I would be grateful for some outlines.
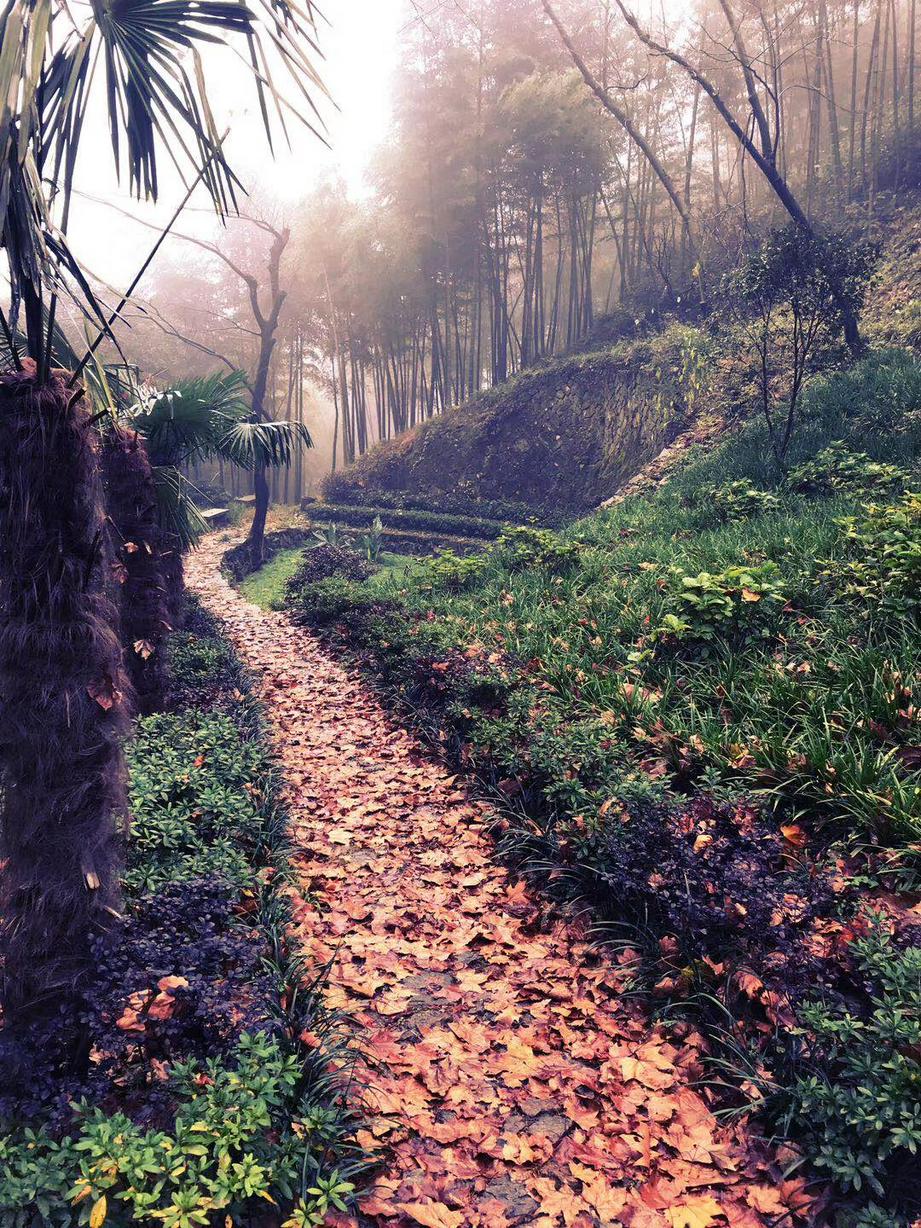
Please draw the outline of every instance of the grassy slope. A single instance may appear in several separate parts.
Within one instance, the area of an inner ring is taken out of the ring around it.
[[[873,731],[871,721],[893,723],[893,678],[917,679],[921,643],[912,620],[875,620],[858,604],[842,599],[833,578],[821,575],[849,552],[840,518],[860,511],[869,496],[861,487],[830,499],[781,492],[776,512],[729,524],[714,522],[707,487],[742,477],[764,487],[777,486],[760,428],[752,427],[683,470],[653,498],[637,498],[581,521],[562,537],[580,544],[578,566],[560,575],[533,566],[519,567],[496,551],[476,581],[458,592],[433,581],[423,564],[414,585],[398,580],[386,591],[409,611],[437,617],[423,629],[436,647],[488,652],[498,649],[528,664],[528,689],[512,705],[529,755],[555,755],[560,727],[617,737],[595,784],[582,783],[577,771],[568,789],[575,807],[591,809],[650,760],[649,728],[661,721],[690,748],[696,771],[761,793],[788,816],[805,807],[813,822],[858,823],[866,832],[897,826],[921,835],[921,801],[886,740]],[[691,575],[766,561],[777,563],[788,611],[752,619],[752,637],[734,642],[718,637],[709,645],[656,649],[649,634],[670,611],[681,611],[679,572]],[[917,475],[921,422],[901,434],[867,434],[866,421],[839,417],[853,398],[869,396],[866,386],[838,379],[813,400],[816,416],[796,440],[794,460],[810,456],[831,440],[852,435],[853,445]],[[488,722],[475,724],[471,740],[511,746],[518,742]],[[539,692],[539,713],[532,712],[534,692]],[[509,769],[527,768],[512,758]]]
[[[847,1188],[890,1204],[841,1223],[897,1224],[920,1197],[902,1187],[912,1144],[894,1142],[898,1122],[921,1115],[921,1073],[909,1040],[921,1027],[916,945],[899,955],[881,935],[840,953],[841,934],[853,935],[857,887],[918,889],[921,827],[921,645],[917,617],[921,525],[917,511],[886,541],[888,553],[874,577],[868,548],[850,539],[843,518],[866,520],[868,503],[897,504],[902,494],[875,485],[872,470],[827,496],[792,491],[777,482],[762,429],[753,423],[710,454],[698,455],[659,491],[590,516],[559,535],[500,545],[463,574],[453,562],[418,564],[376,586],[390,608],[370,610],[366,585],[341,594],[341,628],[386,689],[510,803],[507,841],[564,872],[550,879],[552,889],[586,893],[603,915],[640,920],[661,963],[659,993],[681,999],[693,981],[737,1011],[741,983],[760,1022],[735,1047],[753,1044],[780,1084],[766,1085],[775,1115],[807,1138],[807,1149]],[[836,439],[899,467],[909,488],[921,486],[921,369],[906,355],[889,353],[814,386],[791,460],[807,461]],[[811,1022],[818,1084],[811,1089],[792,1024],[810,1017],[807,996],[817,988],[865,1029],[848,1046],[833,1013]],[[733,480],[770,492],[777,502],[760,514],[723,523],[715,511],[712,487]],[[683,579],[739,567],[749,574],[688,588]],[[715,588],[723,620],[685,601],[687,593],[710,600]],[[725,966],[759,970],[753,981],[719,983]],[[907,1045],[884,1072],[873,1053]],[[656,637],[671,615],[692,629]],[[879,1023],[897,1000],[908,1023]],[[776,887],[778,904],[758,921],[758,908]],[[640,868],[661,848],[662,872]],[[665,867],[674,846],[685,861]],[[731,822],[711,814],[725,802]],[[693,806],[711,806],[702,822]]]

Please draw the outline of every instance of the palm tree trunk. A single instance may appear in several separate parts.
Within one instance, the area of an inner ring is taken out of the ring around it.
[[[126,666],[134,688],[139,712],[145,715],[163,709],[166,689],[165,640],[171,625],[161,561],[164,542],[159,520],[157,495],[150,463],[143,442],[135,431],[118,426],[107,435],[102,454],[107,507],[113,540],[113,552],[120,589],[121,636]]]
[[[33,361],[23,371],[0,378],[0,698],[0,856],[4,861],[0,898],[0,934],[5,959],[0,990],[4,1010],[13,1020],[25,1020],[55,1009],[74,997],[89,966],[93,937],[108,926],[118,901],[119,823],[127,808],[121,743],[129,728],[130,686],[123,668],[116,611],[107,594],[110,570],[95,434],[80,393],[71,394],[59,372],[39,385]]]

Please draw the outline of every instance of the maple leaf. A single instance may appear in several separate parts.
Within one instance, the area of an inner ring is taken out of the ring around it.
[[[665,1216],[672,1228],[711,1228],[715,1220],[724,1214],[721,1205],[713,1196],[705,1194],[695,1197],[676,1207],[671,1207],[665,1210]]]
[[[411,1202],[396,1204],[399,1210],[408,1216],[415,1222],[427,1228],[460,1228],[464,1223],[465,1217],[462,1212],[452,1210],[443,1203],[433,1202]]]
[[[806,835],[802,827],[797,824],[791,824],[789,825],[782,825],[780,829],[785,840],[792,845],[799,848],[804,847],[806,843]]]
[[[155,652],[155,646],[145,639],[139,639],[134,641],[132,647],[134,652],[144,660],[148,660]]]
[[[122,692],[116,687],[112,678],[107,675],[101,680],[86,687],[87,693],[104,711],[110,711],[122,697]]]

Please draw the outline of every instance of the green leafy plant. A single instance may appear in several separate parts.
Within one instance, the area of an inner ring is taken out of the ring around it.
[[[779,567],[772,561],[752,566],[735,566],[718,573],[701,572],[690,576],[678,568],[672,570],[680,585],[673,598],[674,610],[666,612],[654,634],[656,639],[668,641],[705,641],[736,639],[749,635],[768,635],[771,613],[787,600]]]
[[[580,548],[577,543],[564,540],[552,530],[525,526],[507,528],[499,538],[495,552],[513,569],[532,567],[543,568],[558,575],[566,571],[578,561]]]
[[[695,506],[706,513],[713,513],[720,523],[732,523],[776,510],[780,504],[778,496],[769,491],[760,489],[747,480],[739,479],[722,485],[703,486],[695,497]]]
[[[315,544],[333,547],[340,547],[350,544],[350,536],[343,532],[338,524],[334,522],[326,525],[320,525],[315,528],[313,536]]]
[[[899,617],[916,615],[921,608],[921,494],[907,493],[899,503],[886,505],[868,504],[862,515],[848,518],[842,522],[845,529],[849,557],[842,563],[836,562],[827,566],[823,574],[831,586],[849,599],[858,601],[870,614],[882,613]]]
[[[420,564],[414,574],[414,582],[425,588],[440,588],[459,590],[468,586],[482,575],[486,565],[486,558],[481,555],[461,556],[450,550],[444,550]]]
[[[917,1157],[921,1148],[921,946],[899,948],[880,922],[866,937],[854,941],[850,950],[860,980],[866,987],[866,999],[859,1003],[813,1000],[802,1009],[805,1062],[813,1072],[796,1076],[790,1090],[793,1110],[806,1129],[814,1162],[847,1191],[869,1190],[878,1199],[918,1199]],[[907,1216],[887,1223],[908,1223]]]
[[[358,545],[370,563],[378,563],[383,547],[383,525],[379,515],[375,515],[369,530],[358,538]]]
[[[896,466],[876,461],[865,453],[851,451],[847,444],[839,440],[822,449],[815,457],[793,468],[787,476],[786,483],[791,490],[814,495],[831,495],[851,491],[867,492],[894,489],[904,484],[906,474]]]

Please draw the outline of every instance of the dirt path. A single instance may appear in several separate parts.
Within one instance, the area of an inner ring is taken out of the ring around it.
[[[618,970],[492,862],[483,807],[468,800],[455,778],[427,757],[415,740],[389,718],[369,691],[311,636],[280,614],[260,611],[228,586],[217,570],[226,542],[214,537],[190,560],[188,578],[210,609],[224,620],[240,653],[255,672],[285,765],[294,836],[301,848],[304,891],[317,903],[299,916],[302,945],[319,961],[337,954],[329,1001],[354,1015],[373,1066],[360,1072],[377,1110],[364,1143],[390,1148],[380,1182],[362,1204],[363,1224],[503,1228],[507,1225],[652,1228],[763,1228],[805,1203],[799,1182],[781,1183],[741,1135],[720,1128],[691,1082],[700,1070],[695,1036],[673,1043],[647,1023],[639,1007],[618,998]]]

